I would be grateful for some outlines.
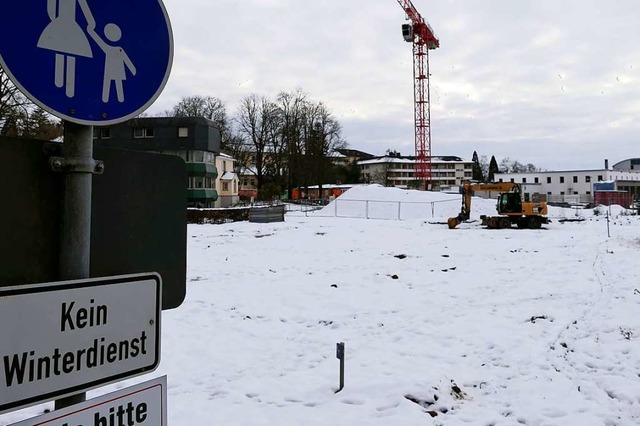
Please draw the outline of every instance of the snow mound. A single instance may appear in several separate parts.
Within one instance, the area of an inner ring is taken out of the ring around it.
[[[355,200],[381,201],[402,202],[431,202],[456,201],[460,202],[462,196],[455,194],[450,194],[438,192],[432,192],[409,189],[404,189],[392,187],[385,187],[378,184],[370,184],[351,188],[339,197],[340,199]]]
[[[313,215],[326,216],[377,219],[432,219],[438,221],[445,221],[450,217],[457,216],[461,208],[462,195],[437,192],[432,192],[381,186],[376,184],[354,187],[350,189]],[[495,200],[488,200],[474,197],[472,204],[472,219],[484,215],[496,214]]]

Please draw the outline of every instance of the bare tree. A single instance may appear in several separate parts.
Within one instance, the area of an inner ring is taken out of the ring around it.
[[[257,188],[259,192],[265,182],[264,177],[268,162],[272,160],[267,156],[267,147],[275,136],[278,130],[277,126],[278,120],[278,111],[276,105],[267,98],[256,95],[250,95],[242,100],[238,112],[236,119],[238,126],[238,130],[242,137],[250,144],[253,157],[257,182]]]
[[[191,96],[189,97],[184,97],[173,109],[170,114],[176,117],[204,117],[214,122],[221,134],[221,139],[222,149],[227,149],[227,145],[232,137],[232,133],[225,103],[217,97],[207,96]]]
[[[482,171],[482,176],[484,177],[484,181],[487,182],[488,181],[489,171],[489,160],[487,156],[485,155],[481,155],[479,159],[479,163]]]
[[[16,127],[18,121],[28,115],[28,107],[32,105],[13,83],[12,83],[4,70],[0,66],[0,135],[5,135],[11,131],[10,129]]]
[[[292,196],[292,190],[301,184],[300,180],[303,169],[301,162],[304,150],[302,133],[302,129],[305,118],[305,110],[307,102],[307,95],[300,88],[292,92],[282,92],[278,95],[277,100],[278,109],[280,120],[280,129],[277,140],[274,141],[273,151],[277,162],[277,166],[286,176],[286,185],[289,198]]]
[[[305,121],[303,128],[305,144],[305,159],[307,174],[307,182],[314,183],[319,185],[319,195],[322,199],[322,185],[327,177],[332,167],[332,158],[331,154],[336,150],[346,148],[346,143],[341,136],[341,127],[339,123],[330,113],[328,109],[321,101],[317,103],[307,103]]]
[[[382,185],[386,187],[388,186],[392,186],[389,181],[391,174],[390,170],[392,165],[388,162],[386,162],[376,167],[374,172],[368,175],[365,179],[366,183],[376,183]]]
[[[502,173],[519,173],[536,172],[542,170],[531,163],[525,164],[521,163],[517,160],[512,160],[508,157],[501,159],[499,168]]]

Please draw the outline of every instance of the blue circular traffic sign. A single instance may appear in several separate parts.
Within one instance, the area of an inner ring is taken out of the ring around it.
[[[168,79],[173,59],[173,36],[167,12],[161,0],[22,0],[5,2],[0,19],[0,64],[17,87],[34,102],[49,112],[63,119],[86,125],[108,125],[124,121],[138,115],[151,105],[161,93]]]

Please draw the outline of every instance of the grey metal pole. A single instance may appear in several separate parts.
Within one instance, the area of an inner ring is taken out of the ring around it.
[[[92,176],[95,166],[93,158],[93,127],[65,121],[64,126],[63,160],[60,165],[60,159],[52,159],[52,167],[62,169],[65,175],[59,261],[59,279],[66,280],[89,278],[90,272],[90,244],[91,220]],[[59,409],[79,403],[86,400],[86,393],[81,393],[55,401],[55,408]]]
[[[344,387],[345,362],[345,346],[344,341],[336,344],[336,356],[340,361],[339,384],[339,388],[334,393],[339,393]]]

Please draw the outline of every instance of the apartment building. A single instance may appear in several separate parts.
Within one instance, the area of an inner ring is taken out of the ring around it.
[[[368,183],[375,183],[383,185],[404,188],[415,186],[418,182],[415,166],[415,156],[384,156],[358,162],[363,182]],[[431,157],[432,173],[432,190],[439,190],[461,185],[464,180],[472,178],[472,161],[468,161],[455,156]]]

